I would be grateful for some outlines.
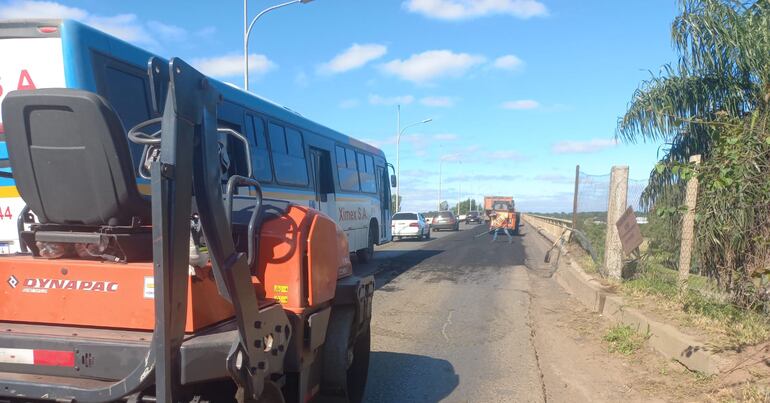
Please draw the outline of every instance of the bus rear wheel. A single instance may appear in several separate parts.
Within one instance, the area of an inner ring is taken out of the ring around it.
[[[373,259],[374,253],[374,249],[375,239],[377,234],[377,230],[375,226],[370,225],[368,239],[368,243],[366,248],[356,251],[357,257],[360,263],[364,263],[368,262]]]

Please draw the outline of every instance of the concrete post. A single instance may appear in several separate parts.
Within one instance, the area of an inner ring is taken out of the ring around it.
[[[697,176],[694,176],[687,182],[685,203],[688,208],[683,218],[679,265],[679,287],[681,291],[686,291],[691,264],[691,260],[694,236],[694,227],[695,211],[697,203],[697,194],[699,185]],[[690,163],[699,164],[701,161],[701,155],[694,155],[689,158]]]
[[[627,208],[627,197],[629,170],[628,166],[613,166],[611,173],[606,227],[607,227],[605,244],[604,261],[604,265],[610,279],[620,281],[622,278],[623,256],[623,250],[616,223]]]

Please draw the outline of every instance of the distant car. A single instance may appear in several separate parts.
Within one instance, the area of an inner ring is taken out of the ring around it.
[[[434,217],[430,225],[433,231],[444,230],[448,230],[459,231],[459,222],[453,213],[449,211],[441,211]]]
[[[457,218],[460,221],[465,221],[466,219],[466,215],[464,214],[460,214],[462,215],[458,215]]]
[[[480,214],[478,212],[472,211],[467,214],[465,219],[465,223],[467,224],[474,223],[480,223],[482,222],[482,218]]]
[[[392,237],[399,240],[406,237],[421,239],[430,239],[430,225],[425,220],[422,214],[414,212],[399,212],[394,215],[392,219]]]
[[[438,213],[439,212],[427,212],[422,214],[428,224],[432,224],[433,217],[434,219]]]

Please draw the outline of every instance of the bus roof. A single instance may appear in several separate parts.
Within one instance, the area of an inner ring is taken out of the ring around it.
[[[78,85],[78,87],[95,87],[92,77],[88,77],[89,72],[66,65],[73,62],[67,57],[83,60],[84,56],[81,41],[88,43],[102,43],[106,40],[112,56],[138,66],[145,66],[149,58],[156,55],[104,32],[74,20],[38,19],[25,19],[21,20],[0,20],[0,38],[61,37],[65,58],[65,71],[69,72],[68,76],[75,76],[92,85]],[[380,149],[311,120],[284,106],[216,79],[211,79],[213,85],[227,101],[241,105],[249,109],[328,138],[334,141],[353,146],[383,158],[384,154]],[[51,32],[40,28],[58,26],[61,32]],[[66,79],[70,86],[70,77]]]

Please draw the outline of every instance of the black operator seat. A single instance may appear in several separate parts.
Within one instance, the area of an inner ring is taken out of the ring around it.
[[[2,114],[6,134],[9,157],[16,185],[22,197],[42,223],[69,225],[102,226],[129,226],[135,217],[145,224],[151,224],[151,202],[139,193],[125,130],[116,113],[105,99],[91,92],[71,89],[42,89],[38,90],[10,92],[2,104]]]

